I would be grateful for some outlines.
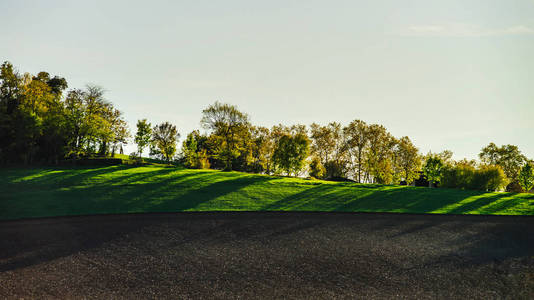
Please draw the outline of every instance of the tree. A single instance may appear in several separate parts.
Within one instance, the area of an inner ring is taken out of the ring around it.
[[[324,127],[314,123],[310,127],[311,137],[312,141],[311,150],[320,160],[326,171],[325,176],[327,178],[347,178],[347,172],[348,159],[347,152],[347,147],[341,124],[333,122]]]
[[[203,116],[201,120],[201,125],[205,128],[211,130],[216,135],[220,136],[223,144],[218,153],[218,157],[224,161],[225,165],[224,170],[232,170],[232,160],[239,156],[239,150],[236,146],[239,134],[246,130],[249,124],[248,117],[246,114],[239,111],[236,106],[215,102],[215,103],[202,111]]]
[[[517,177],[521,168],[527,160],[525,156],[520,151],[517,146],[513,145],[503,145],[500,147],[496,146],[494,143],[490,143],[489,145],[483,148],[479,154],[480,159],[483,163],[493,165],[497,165],[501,166],[503,170],[507,177],[513,181],[517,181]]]
[[[396,142],[393,136],[387,132],[386,128],[378,124],[373,124],[368,127],[369,145],[366,152],[366,172],[368,176],[372,176],[372,181],[376,183],[387,184],[391,183],[393,176],[393,166],[392,162],[393,148]]]
[[[282,135],[278,140],[276,146],[273,156],[273,162],[276,167],[283,171],[289,176],[293,173],[296,177],[301,170],[308,155],[310,142],[307,136],[301,133],[297,133],[293,135],[287,134]]]
[[[136,135],[134,140],[138,147],[139,158],[140,157],[141,157],[144,150],[150,143],[150,142],[152,135],[152,127],[151,123],[147,122],[147,119],[137,120],[137,130]]]
[[[435,155],[430,155],[427,159],[425,164],[423,168],[423,172],[424,174],[427,178],[429,182],[429,187],[432,187],[433,182],[434,183],[438,183],[441,181],[442,171],[444,165],[440,157],[439,157]]]
[[[533,187],[534,189],[534,168],[531,162],[529,162],[524,165],[519,173],[518,178],[518,182],[521,187],[525,192],[529,192]]]
[[[88,85],[84,90],[69,90],[64,98],[63,93],[68,86],[67,82],[64,78],[57,76],[52,77],[48,72],[43,71],[34,76],[28,73],[21,75],[16,71],[10,63],[6,62],[0,66],[0,163],[13,163],[56,162],[65,157],[73,157],[86,156],[98,154],[103,156],[108,155],[111,148],[113,154],[118,146],[127,142],[129,135],[126,121],[122,117],[122,113],[104,98],[104,89],[93,85]]]
[[[269,129],[264,127],[260,127],[252,126],[250,129],[250,141],[249,145],[250,149],[250,171],[257,173],[266,172],[269,168],[269,161],[271,157],[271,150],[272,148]]]
[[[407,136],[400,138],[397,144],[397,147],[395,148],[396,164],[401,173],[401,177],[405,180],[407,185],[410,185],[419,175],[418,171],[420,170],[421,164],[421,157],[419,154],[418,148],[415,146]]]
[[[436,154],[442,161],[444,165],[450,165],[454,164],[454,162],[452,158],[453,154],[453,152],[449,150],[444,150],[441,152]]]
[[[152,131],[152,144],[166,160],[168,164],[171,158],[173,157],[176,151],[176,143],[179,135],[175,126],[168,122],[165,122],[154,127]]]
[[[188,134],[186,138],[183,142],[182,149],[183,158],[185,166],[191,168],[204,169],[210,167],[207,151],[208,149],[204,146],[206,145],[207,137],[200,134],[198,130],[194,130],[194,131]]]
[[[360,120],[354,120],[347,126],[343,130],[345,137],[346,135],[347,143],[348,153],[350,157],[349,162],[351,165],[351,169],[354,175],[354,178],[357,178],[357,182],[362,183],[362,173],[364,170],[365,157],[364,155],[368,145],[369,141],[368,131],[368,127],[366,123]]]
[[[129,137],[130,139],[130,134],[127,123],[122,117],[122,112],[114,108],[111,108],[109,113],[107,116],[109,124],[110,124],[111,136],[110,142],[112,151],[111,156],[114,157],[116,151],[119,145],[127,144]]]

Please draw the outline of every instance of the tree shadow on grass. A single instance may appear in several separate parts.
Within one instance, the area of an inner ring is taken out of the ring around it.
[[[274,178],[264,176],[242,175],[231,175],[229,179],[227,173],[214,182],[213,177],[213,173],[205,173],[207,174],[198,175],[192,178],[195,182],[195,187],[187,189],[185,193],[180,193],[173,195],[172,193],[177,191],[181,187],[185,188],[191,186],[185,182],[178,185],[166,184],[162,185],[157,189],[152,190],[143,196],[150,199],[162,194],[169,195],[166,199],[154,202],[149,207],[150,211],[182,211],[197,208],[202,204],[209,202],[215,199],[223,197],[231,193],[237,192],[251,185],[260,184],[273,180]],[[227,205],[221,207],[221,209],[232,209],[232,204],[238,203],[226,203]],[[217,210],[217,205],[213,205],[213,209]],[[236,205],[234,208],[238,208]]]
[[[370,189],[359,185],[349,184],[342,186],[336,185],[322,184],[320,185],[302,185],[300,190],[281,199],[266,205],[261,209],[266,210],[329,211],[356,212],[387,212],[410,213],[431,213],[464,214],[498,213],[508,209],[516,208],[534,199],[534,197],[524,196],[507,193],[488,193],[477,191],[446,189],[432,189],[421,187],[380,186]]]
[[[60,215],[111,213],[144,212],[170,212],[183,211],[195,208],[202,204],[239,190],[253,184],[259,184],[274,179],[266,176],[245,175],[237,173],[224,173],[213,171],[186,170],[171,174],[177,170],[164,169],[114,178],[94,185],[62,191],[57,191],[51,196],[61,206],[66,208]]]
[[[413,213],[442,213],[453,214],[482,213],[482,208],[493,203],[507,202],[509,207],[511,207],[519,202],[518,198],[506,193],[487,193],[476,191],[470,191],[443,189],[412,188],[394,188],[390,189],[383,189],[375,191],[355,200],[350,200],[335,210],[342,211],[383,211]],[[497,209],[491,212],[498,212]]]
[[[17,171],[15,176],[11,176],[10,185],[29,185],[33,187],[40,185],[44,187],[53,187],[59,185],[67,186],[74,185],[79,185],[85,182],[90,178],[102,175],[108,175],[113,172],[135,168],[135,167],[123,165],[117,165],[119,166],[99,167],[97,168],[88,166],[86,167],[62,167],[50,169],[30,169],[31,172],[26,172],[22,169]]]
[[[509,208],[515,206],[519,204],[520,198],[514,198],[510,197],[510,194],[501,193],[499,194],[494,194],[475,196],[476,198],[474,200],[463,203],[459,203],[458,206],[447,211],[447,213],[454,214],[458,214],[471,213],[475,212],[478,213],[483,212],[483,208],[489,205],[493,206],[492,204],[496,203],[500,203],[499,206]],[[497,212],[500,210],[493,210],[493,212]]]

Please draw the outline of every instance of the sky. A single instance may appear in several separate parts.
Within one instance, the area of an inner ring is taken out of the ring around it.
[[[521,152],[534,159],[534,0],[455,0],[293,1],[289,0],[251,1],[155,1],[48,1],[0,0],[0,61],[10,61],[19,71],[34,73],[44,71],[67,78],[70,88],[83,88],[87,83],[100,85],[106,89],[106,98],[122,111],[134,134],[137,119],[146,118],[153,124],[168,121],[176,125],[183,138],[193,129],[200,129],[201,110],[216,101],[237,105],[241,111],[248,113],[253,124],[270,127],[276,124],[325,124],[334,121],[346,124],[355,119],[382,124],[396,137],[409,136],[423,153],[452,150],[456,159],[476,158],[481,148],[489,143],[518,145]],[[134,152],[135,145],[128,145],[126,153]]]

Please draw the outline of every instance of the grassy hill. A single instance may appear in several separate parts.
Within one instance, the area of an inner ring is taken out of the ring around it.
[[[107,167],[35,168],[30,169],[16,168],[0,170],[0,219],[11,219],[35,217],[113,213],[200,211],[327,211],[472,214],[534,215],[534,194],[488,193],[450,189],[433,189],[417,187],[373,185],[322,181],[249,174],[236,172],[224,172],[212,170],[194,170],[154,165],[139,167],[119,165]]]

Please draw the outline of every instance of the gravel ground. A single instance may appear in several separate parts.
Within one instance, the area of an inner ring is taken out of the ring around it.
[[[483,298],[534,298],[534,217],[327,213],[233,213],[189,213],[69,217],[0,222],[0,298],[225,298]]]

